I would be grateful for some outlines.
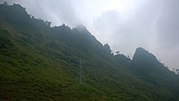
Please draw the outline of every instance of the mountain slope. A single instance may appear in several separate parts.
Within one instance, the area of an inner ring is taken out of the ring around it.
[[[153,78],[161,70],[165,67],[163,65],[159,66],[155,59],[151,59],[149,64],[139,58],[147,57],[140,51],[135,54],[136,59],[131,60],[120,54],[115,56],[111,54],[109,47],[106,45],[103,46],[83,25],[72,29],[65,25],[60,26],[50,27],[49,23],[39,19],[37,19],[28,15],[24,8],[17,4],[10,6],[1,4],[0,7],[0,78],[0,99],[6,99],[14,101],[20,100],[27,101],[37,100],[46,101],[50,100],[55,101],[63,100],[67,101],[71,100],[78,101],[120,101],[156,101],[160,100],[165,101],[171,100],[176,101],[178,100],[178,85],[176,84],[179,80],[177,76],[165,68],[167,72],[161,72],[171,79],[167,81]],[[137,68],[141,68],[147,64],[148,68],[152,67],[151,71],[153,74],[149,75],[145,75],[145,77],[152,78],[152,83],[147,79],[143,79],[141,73],[145,70]],[[159,87],[155,84],[162,83],[169,84],[169,86],[163,85]],[[152,72],[155,71],[154,66],[160,69],[156,72]],[[142,67],[137,64],[143,63]],[[154,62],[157,64],[148,65]],[[150,58],[152,54],[148,54]],[[148,52],[144,52],[145,55]],[[173,90],[174,87],[177,90]]]
[[[145,50],[146,49],[141,48],[137,48],[133,58],[132,62],[134,66],[133,66],[135,69],[135,73],[136,73],[138,77],[147,82],[154,84],[156,86],[160,87],[163,93],[166,93],[166,96],[168,96],[168,90],[175,92],[175,94],[179,93],[178,87],[179,81],[178,83],[178,78],[174,72],[172,72],[166,67],[163,64],[159,62],[155,56]],[[178,95],[173,95],[176,96]]]

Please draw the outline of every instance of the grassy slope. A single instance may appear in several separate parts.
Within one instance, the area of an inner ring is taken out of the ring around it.
[[[71,63],[68,58],[78,56],[62,57],[58,57],[58,53],[64,55],[64,52],[59,53],[60,49],[52,48],[48,47],[48,41],[52,41],[42,35],[44,39],[40,38],[36,41],[36,36],[32,36],[35,34],[26,34],[20,33],[11,26],[6,24],[3,25],[7,25],[0,30],[1,32],[0,36],[1,40],[1,45],[2,47],[0,51],[1,52],[0,57],[1,61],[0,62],[1,91],[0,94],[1,98],[7,97],[11,100],[46,100],[56,100],[54,99],[63,100],[102,100],[117,99],[115,100],[124,99],[133,99],[133,94],[139,95],[139,99],[143,95],[135,93],[131,91],[134,87],[129,90],[125,89],[129,85],[128,82],[134,78],[129,76],[127,73],[119,72],[119,68],[114,66],[110,63],[100,57],[95,55],[92,57],[85,56],[85,53],[83,53],[82,62],[83,62],[84,72],[83,70],[86,79],[86,83],[80,84],[79,81],[79,67],[78,63]],[[66,46],[65,50],[69,50],[71,48]],[[33,40],[33,44],[32,42],[26,40]],[[44,52],[44,48],[46,48],[46,52]],[[126,81],[124,78],[130,79]],[[31,35],[32,37],[27,36],[25,35]],[[43,45],[47,45],[46,47]],[[63,51],[65,49],[61,49]],[[96,59],[94,60],[94,56]],[[132,81],[130,85],[132,85]],[[115,68],[111,69],[108,68]]]

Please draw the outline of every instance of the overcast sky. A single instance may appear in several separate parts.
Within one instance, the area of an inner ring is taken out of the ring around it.
[[[42,19],[51,21],[53,25],[60,25],[63,23],[71,27],[75,27],[77,25],[81,24],[87,27],[87,28],[102,44],[108,43],[111,47],[114,52],[118,50],[123,54],[128,55],[132,58],[136,48],[138,47],[142,47],[154,54],[160,60],[171,68],[179,68],[179,0],[0,0],[0,2],[6,1],[10,3],[18,3],[25,7],[28,12],[29,13],[37,18],[42,18]]]

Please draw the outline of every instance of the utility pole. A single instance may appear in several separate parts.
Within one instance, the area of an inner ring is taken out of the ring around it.
[[[80,71],[79,69],[80,75],[80,84],[82,84],[82,67],[81,58],[80,60],[80,69],[79,67]]]
[[[82,65],[82,60],[80,58],[79,65],[79,76],[80,76],[79,80],[80,84],[86,84],[85,74],[84,73],[84,69]]]

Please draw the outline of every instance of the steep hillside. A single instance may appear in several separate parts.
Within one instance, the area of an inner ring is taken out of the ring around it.
[[[167,101],[175,101],[179,100],[178,95],[179,85],[177,85],[179,81],[178,76],[173,73],[160,63],[158,62],[156,58],[143,49],[138,48],[132,61],[123,55],[119,54],[114,56],[111,52],[109,45],[103,45],[83,26],[78,26],[72,29],[64,24],[61,26],[50,27],[50,22],[37,19],[32,16],[28,15],[24,8],[17,4],[9,6],[9,5],[0,4],[0,100],[19,101],[17,100],[28,101],[101,101],[160,101],[158,100]]]
[[[142,79],[144,81],[151,83],[160,88],[161,88],[163,94],[166,94],[167,97],[168,95],[169,90],[173,92],[175,92],[175,94],[179,93],[178,86],[179,83],[178,78],[175,73],[170,71],[170,70],[157,60],[157,58],[153,55],[147,51],[142,48],[137,48],[132,61],[134,69],[134,71],[138,77]],[[177,96],[176,94],[175,96]]]

